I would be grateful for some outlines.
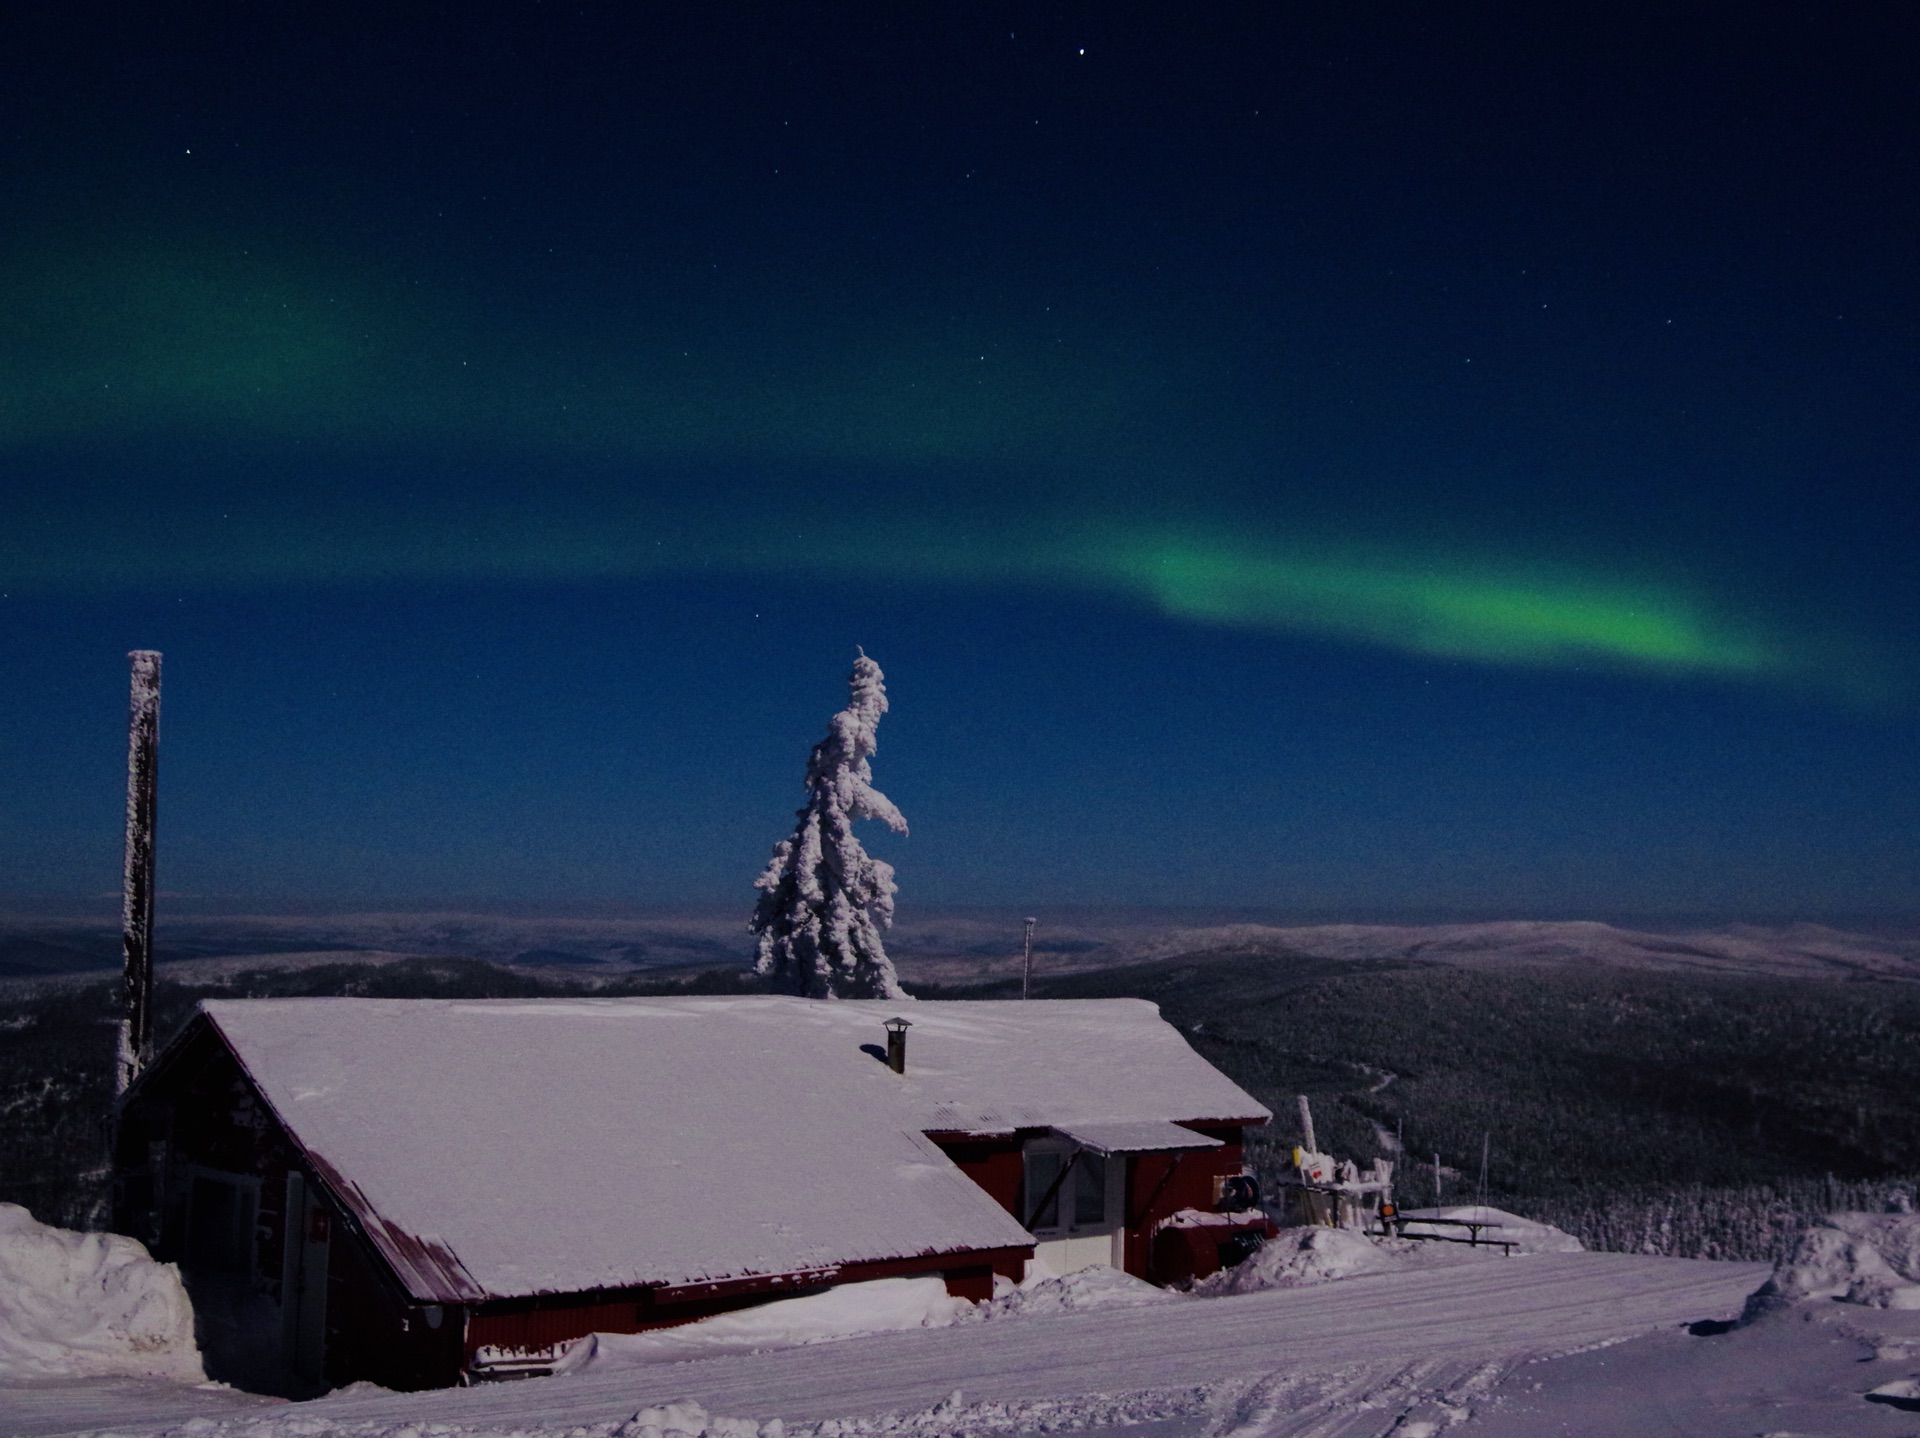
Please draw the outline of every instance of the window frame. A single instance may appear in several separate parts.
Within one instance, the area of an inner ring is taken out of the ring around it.
[[[1027,1139],[1022,1148],[1021,1221],[1036,1238],[1050,1240],[1111,1234],[1122,1226],[1125,1181],[1127,1169],[1126,1154],[1100,1154],[1059,1133]],[[1032,1182],[1034,1159],[1042,1155],[1057,1155],[1062,1163],[1074,1160],[1074,1166],[1054,1198],[1055,1223],[1041,1224],[1036,1215],[1028,1222],[1032,1204],[1038,1201],[1045,1188]],[[1078,1208],[1080,1176],[1093,1164],[1100,1164],[1103,1192],[1102,1217],[1096,1222],[1080,1222]]]

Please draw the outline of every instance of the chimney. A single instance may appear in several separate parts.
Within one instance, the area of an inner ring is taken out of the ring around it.
[[[116,1069],[116,1093],[124,1093],[151,1056],[152,1041],[154,884],[157,781],[157,749],[162,655],[155,651],[131,651],[129,739],[123,889],[123,943],[125,958],[125,1003]]]
[[[887,1064],[896,1073],[904,1073],[906,1061],[906,1029],[911,1026],[910,1021],[897,1017],[884,1021],[884,1026],[887,1032]]]

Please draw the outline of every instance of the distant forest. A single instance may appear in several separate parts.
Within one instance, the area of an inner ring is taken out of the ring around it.
[[[1276,1179],[1299,1137],[1295,1095],[1309,1096],[1320,1147],[1342,1157],[1394,1159],[1399,1201],[1408,1208],[1434,1202],[1433,1154],[1440,1154],[1442,1202],[1474,1203],[1485,1142],[1488,1203],[1557,1224],[1596,1248],[1701,1257],[1772,1259],[1789,1247],[1808,1218],[1838,1208],[1880,1208],[1914,1191],[1920,1158],[1920,986],[1562,966],[1466,968],[1213,955],[1059,978],[1036,986],[1044,998],[1134,996],[1152,999],[1195,1047],[1275,1111],[1273,1126],[1249,1146],[1263,1184]],[[966,993],[983,998],[1018,992],[1003,984]]]
[[[1364,1162],[1377,1155],[1396,1160],[1403,1206],[1432,1203],[1437,1151],[1443,1202],[1474,1202],[1485,1140],[1488,1202],[1559,1224],[1594,1247],[1700,1257],[1774,1258],[1812,1215],[1839,1207],[1878,1208],[1914,1190],[1920,1164],[1920,986],[1545,966],[1494,970],[1288,960],[1252,954],[1169,961],[1041,981],[1038,996],[1151,998],[1194,1046],[1275,1111],[1275,1123],[1249,1147],[1256,1170],[1271,1185],[1298,1137],[1294,1095],[1310,1096],[1321,1148]],[[116,985],[68,981],[0,1004],[0,1201],[24,1203],[42,1219],[83,1228],[101,1221]],[[737,969],[592,982],[530,976],[483,962],[434,960],[253,971],[220,983],[160,984],[158,1032],[170,1033],[203,997],[357,994],[386,997],[504,997],[743,992],[751,986]],[[1011,996],[1005,984],[962,990],[919,989],[924,999]]]

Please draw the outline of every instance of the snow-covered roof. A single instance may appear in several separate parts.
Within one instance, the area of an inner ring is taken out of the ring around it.
[[[824,1273],[844,1264],[1030,1244],[1026,1230],[947,1159],[925,1133],[1175,1120],[1262,1121],[1268,1112],[1193,1052],[1150,1003],[1129,1000],[914,1004],[746,997],[665,999],[441,1000],[307,999],[208,1001],[204,1010],[264,1097],[420,1302],[707,1282],[777,1274]],[[866,1052],[885,1043],[880,1021],[898,1012],[912,1021],[904,1076]]]

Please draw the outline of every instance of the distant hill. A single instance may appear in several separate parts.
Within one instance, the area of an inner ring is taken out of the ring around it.
[[[1920,981],[1920,938],[1857,933],[1806,923],[1780,927],[1734,925],[1666,931],[1626,928],[1595,921],[1504,921],[1418,925],[1343,924],[1284,926],[1246,922],[1183,923],[1140,921],[1041,925],[1033,965],[1038,975],[1083,973],[1164,960],[1210,956],[1268,960],[1276,965],[1415,963],[1490,970],[1538,966],[1757,975],[1820,979],[1870,978]],[[973,924],[927,919],[905,925],[888,942],[904,977],[947,985],[1013,979],[1020,971],[1019,930],[1000,923],[992,942]]]
[[[1735,973],[1804,978],[1881,978],[1920,980],[1920,936],[1890,936],[1805,924],[1777,927],[1742,925],[1659,930],[1588,921],[1518,920],[1468,923],[1284,925],[1202,914],[1076,911],[1042,916],[1035,937],[1034,972],[1059,976],[1203,953],[1287,962],[1399,962],[1493,969],[1521,965]],[[158,963],[188,975],[267,967],[304,967],[359,956],[373,963],[407,957],[475,959],[530,970],[599,974],[746,964],[752,955],[743,906],[738,910],[703,910],[618,917],[511,916],[463,912],[303,915],[159,915]],[[1022,915],[978,909],[907,911],[888,936],[888,947],[909,984],[971,985],[1018,976],[1021,961]],[[118,964],[119,937],[116,923],[0,921],[0,978],[79,972]]]
[[[1920,979],[1920,939],[1882,937],[1805,924],[1776,928],[1742,925],[1668,933],[1629,929],[1593,921],[1507,921],[1416,926],[1340,925],[1282,928],[1245,924],[1174,930],[1136,943],[1131,957],[1136,960],[1209,953],[1365,962],[1395,961],[1490,969],[1520,965],[1758,974],[1782,977]]]
[[[99,944],[83,947],[30,936],[0,937],[0,977],[31,977],[80,972],[116,967],[121,961],[116,948],[101,953]]]

